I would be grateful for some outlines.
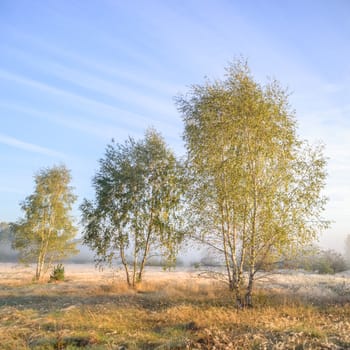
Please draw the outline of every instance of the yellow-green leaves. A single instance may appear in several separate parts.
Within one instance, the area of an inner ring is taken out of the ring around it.
[[[72,206],[76,198],[70,185],[71,177],[69,170],[63,165],[40,170],[35,177],[35,189],[33,194],[27,197],[21,205],[25,217],[12,225],[14,236],[13,247],[19,251],[21,261],[26,263],[33,262],[37,263],[36,276],[37,280],[49,269],[53,262],[57,262],[64,258],[77,252],[75,246],[77,245],[72,241],[77,231],[76,227],[73,224],[70,214]]]
[[[308,146],[297,137],[295,116],[288,103],[288,95],[275,80],[264,86],[254,80],[246,63],[239,61],[229,66],[224,80],[194,86],[186,96],[178,98],[177,102],[185,124],[184,137],[188,152],[188,164],[194,177],[191,201],[192,220],[196,220],[193,230],[195,236],[199,237],[222,254],[227,270],[230,286],[238,292],[242,279],[243,268],[247,269],[249,274],[248,295],[251,291],[255,273],[267,263],[272,264],[287,250],[314,239],[320,229],[326,227],[328,223],[321,218],[325,200],[321,193],[325,183],[325,160],[321,148]],[[240,296],[236,294],[240,304]]]

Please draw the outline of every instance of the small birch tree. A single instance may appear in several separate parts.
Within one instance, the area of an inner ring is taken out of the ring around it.
[[[183,190],[181,183],[182,167],[159,134],[155,130],[151,129],[146,132],[144,139],[139,141],[130,138],[123,144],[113,143],[107,146],[105,157],[100,160],[100,168],[93,180],[96,197],[95,201],[85,200],[81,207],[84,227],[84,242],[95,251],[97,264],[112,263],[115,258],[120,259],[124,268],[128,285],[134,287],[142,280],[144,269],[151,252],[162,254],[169,265],[174,264],[178,247],[182,239],[182,233],[179,229],[180,217],[178,216]]]
[[[73,240],[76,234],[77,230],[73,223],[72,217],[69,214],[76,199],[70,186],[71,176],[69,170],[64,166],[54,166],[54,167],[41,170],[35,177],[35,188],[34,193],[26,198],[21,204],[21,208],[24,212],[24,218],[11,225],[14,237],[13,243],[13,248],[19,251],[19,258],[22,263],[36,263],[36,270],[35,279],[39,280],[55,262],[61,261],[64,258],[77,253],[76,244]]]
[[[239,61],[228,67],[225,80],[212,82],[208,81],[203,85],[194,85],[189,94],[178,98],[177,103],[185,124],[184,137],[188,153],[188,162],[193,178],[191,194],[191,216],[193,236],[209,245],[223,256],[230,288],[234,293],[237,306],[252,306],[252,292],[256,273],[265,263],[273,263],[274,259],[316,238],[318,232],[329,224],[320,217],[326,201],[321,192],[325,184],[325,160],[321,147],[312,148],[298,138],[296,131],[296,120],[288,102],[288,96],[275,80],[263,87],[255,82],[246,63]],[[244,267],[248,270],[248,278],[246,284],[243,277]],[[243,287],[246,291],[242,296]]]

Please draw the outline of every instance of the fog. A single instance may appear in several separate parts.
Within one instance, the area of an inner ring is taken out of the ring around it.
[[[90,263],[90,264],[94,262],[94,255],[92,251],[87,247],[79,243],[77,246],[79,252],[78,254],[71,257],[63,260],[64,262],[75,263]],[[12,249],[11,247],[11,243],[2,241],[0,241],[0,262],[17,262],[18,260],[18,252]]]
[[[197,246],[192,246],[187,248],[183,248],[179,253],[178,258],[178,264],[180,265],[189,266],[199,262],[204,259],[210,259],[210,254],[206,250]],[[81,239],[77,244],[77,248],[79,253],[66,259],[63,259],[62,262],[73,263],[85,264],[90,264],[94,263],[94,252],[86,246],[82,244]],[[18,262],[18,252],[12,249],[10,241],[4,240],[0,240],[0,262]],[[161,258],[158,254],[154,254],[149,260],[149,264],[161,265]]]
[[[18,259],[18,253],[11,248],[11,244],[8,242],[0,241],[0,262],[16,262]]]

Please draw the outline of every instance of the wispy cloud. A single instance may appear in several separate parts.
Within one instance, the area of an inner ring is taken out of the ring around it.
[[[0,143],[12,147],[23,150],[28,152],[41,154],[43,155],[60,158],[66,158],[66,155],[60,152],[44,147],[30,143],[17,139],[13,137],[2,134],[0,134]]]
[[[102,139],[109,140],[114,137],[120,134],[128,135],[128,130],[124,128],[114,126],[114,125],[103,123],[97,123],[89,120],[85,117],[80,117],[76,115],[68,115],[60,113],[47,112],[40,110],[27,106],[5,102],[0,100],[0,107],[23,114],[28,115],[35,118],[45,120],[70,129],[87,134],[93,135]]]
[[[103,113],[104,116],[112,120],[117,121],[125,126],[136,128],[140,128],[140,126],[147,125],[151,123],[159,124],[158,120],[147,117],[137,113],[130,112],[107,103],[103,102],[64,90],[45,83],[3,70],[0,69],[0,78],[31,87],[44,92],[58,96],[63,97],[74,105],[79,105],[79,107],[85,107],[86,110],[91,111],[92,109],[99,114]]]
[[[35,47],[48,53],[53,54],[55,58],[61,61],[68,60],[73,65],[86,68],[90,71],[97,71],[100,76],[101,74],[115,78],[124,80],[136,85],[141,86],[162,95],[168,95],[173,96],[183,90],[184,86],[174,83],[169,83],[163,80],[158,79],[148,72],[143,71],[136,68],[117,66],[113,63],[104,59],[97,60],[88,56],[79,54],[72,49],[68,49],[62,46],[54,45],[39,37],[22,32],[13,27],[8,27],[11,32],[11,35],[15,38],[30,43],[31,47]],[[154,61],[154,58],[148,56],[147,61]],[[109,39],[109,43],[115,43],[115,39]],[[119,50],[125,50],[125,47],[120,47]]]
[[[175,116],[175,110],[171,95],[166,97],[152,94],[152,91],[146,90],[134,85],[133,82],[118,83],[115,78],[109,76],[108,78],[101,77],[101,74],[88,72],[84,69],[72,69],[70,66],[59,63],[55,60],[44,59],[38,56],[34,56],[20,49],[8,48],[1,48],[5,52],[9,53],[14,57],[20,57],[24,64],[28,64],[32,67],[39,68],[42,73],[43,71],[64,81],[105,96],[111,97],[115,100],[125,102],[131,105],[137,106],[148,111],[155,112],[163,117]]]

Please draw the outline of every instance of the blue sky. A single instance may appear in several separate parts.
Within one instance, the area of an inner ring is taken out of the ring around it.
[[[350,171],[350,2],[345,0],[263,1],[188,0],[178,1],[122,1],[112,0],[90,1],[32,1],[0,0],[0,221],[14,221],[21,215],[18,203],[33,191],[33,175],[41,168],[63,163],[71,169],[76,193],[79,197],[74,213],[78,217],[78,206],[84,197],[92,198],[91,179],[98,167],[98,161],[112,137],[122,143],[128,136],[141,137],[149,125],[158,129],[178,154],[183,154],[181,117],[174,106],[174,96],[186,92],[191,84],[203,82],[204,77],[221,78],[228,63],[240,55],[246,56],[255,78],[263,83],[269,77],[276,78],[292,92],[290,100],[298,118],[300,136],[314,142],[321,140],[326,144],[329,177],[326,192],[330,199],[325,215],[335,223],[321,238],[321,245],[341,250],[345,235],[349,233],[350,201],[349,175]]]

